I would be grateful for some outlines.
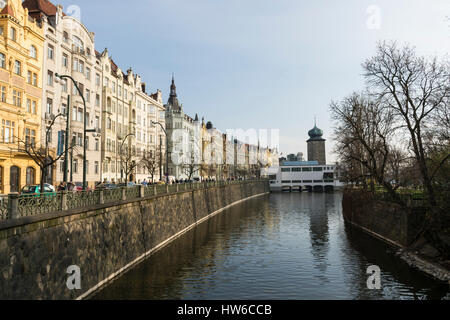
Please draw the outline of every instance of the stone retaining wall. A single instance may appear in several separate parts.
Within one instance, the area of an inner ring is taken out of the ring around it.
[[[370,193],[352,190],[345,190],[343,196],[343,215],[345,220],[381,238],[386,241],[401,247],[406,247],[415,239],[422,227],[424,221],[425,213],[424,208],[418,207],[408,207],[406,208],[394,203],[372,199]]]
[[[213,213],[241,200],[254,196],[269,193],[268,181],[256,181],[214,187],[203,189],[151,197],[129,202],[119,200],[109,206],[99,205],[88,208],[5,221],[0,223],[0,299],[71,299],[83,297],[142,259],[178,235],[192,227]],[[68,290],[66,283],[68,277],[67,268],[72,265],[80,266],[81,290]]]

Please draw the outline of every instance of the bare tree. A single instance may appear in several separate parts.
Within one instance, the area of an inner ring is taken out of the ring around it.
[[[407,132],[411,145],[411,150],[417,162],[428,197],[429,204],[433,206],[437,204],[433,182],[433,173],[427,163],[427,154],[426,135],[436,124],[433,120],[438,115],[447,112],[448,117],[448,106],[450,94],[450,73],[449,62],[440,62],[435,58],[431,60],[416,56],[415,50],[408,46],[399,49],[395,42],[388,43],[384,42],[378,45],[376,55],[366,61],[363,65],[365,77],[373,92],[391,111],[396,120]],[[450,157],[448,150],[442,157],[434,171],[438,170]]]
[[[121,168],[123,171],[125,175],[125,183],[127,186],[128,178],[135,169],[137,165],[136,161],[135,160],[135,151],[131,149],[131,147],[127,144],[123,144],[122,142],[122,144],[119,151],[120,151],[120,162]]]
[[[186,175],[188,176],[188,180],[191,180],[193,176],[195,173],[200,171],[201,167],[200,165],[193,155],[192,155],[189,162],[183,164],[182,166]]]
[[[44,144],[41,143],[37,145],[34,141],[30,140],[26,135],[25,140],[15,137],[19,143],[19,150],[25,152],[39,167],[41,172],[40,187],[40,192],[43,193],[44,191],[44,185],[47,175],[47,171],[64,156],[64,152],[54,158],[51,157],[51,151],[48,144],[52,128],[54,125],[57,118],[65,115],[59,114],[54,116],[51,122],[47,127],[45,133],[45,140]],[[72,149],[76,146],[70,145],[72,146],[68,146],[68,150]]]
[[[144,156],[141,160],[141,161],[147,169],[150,175],[151,175],[152,183],[154,182],[154,177],[157,173],[159,169],[160,160],[159,159],[159,154],[160,153],[156,152],[152,155],[154,156],[144,154]]]
[[[393,135],[395,128],[390,110],[371,98],[367,93],[358,94],[354,93],[339,103],[335,102],[331,102],[331,110],[332,116],[337,124],[335,128],[336,149],[341,163],[348,163],[355,164],[357,169],[358,174],[362,175],[367,171],[370,184],[373,192],[375,181],[384,187],[396,202],[403,203],[401,199],[395,191],[396,187],[391,183],[391,179],[386,175],[388,162],[391,157],[391,151],[392,147],[389,143]]]

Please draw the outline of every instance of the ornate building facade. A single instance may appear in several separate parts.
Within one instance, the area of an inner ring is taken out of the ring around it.
[[[43,142],[40,135],[41,125],[42,75],[44,34],[42,25],[30,16],[27,9],[22,6],[22,0],[10,0],[2,3],[0,14],[0,112],[1,130],[0,153],[0,193],[19,192],[23,186],[40,182],[39,168],[34,160],[23,149],[29,147],[38,148]]]
[[[27,0],[22,3],[29,10],[30,15],[42,23],[45,37],[43,60],[43,97],[41,140],[44,139],[48,128],[53,122],[48,141],[49,145],[54,151],[58,158],[64,151],[67,134],[70,148],[67,172],[69,181],[82,183],[83,177],[84,113],[86,112],[87,129],[97,129],[99,133],[87,133],[86,140],[87,177],[88,186],[93,187],[100,179],[100,161],[101,99],[101,85],[97,77],[101,69],[95,54],[95,44],[94,33],[90,32],[82,23],[73,17],[64,14],[62,6],[56,6],[47,1],[37,0]],[[55,167],[55,176],[47,173],[47,182],[53,184],[59,184],[63,179],[65,169],[62,157]],[[70,80],[59,80],[55,74],[71,76],[76,82],[86,101],[86,111],[80,95]],[[70,113],[70,119],[69,132],[66,134],[67,112],[69,107]]]

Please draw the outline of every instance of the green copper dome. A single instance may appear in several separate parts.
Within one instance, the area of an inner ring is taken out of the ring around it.
[[[325,140],[322,138],[323,132],[321,129],[319,129],[315,124],[314,128],[309,131],[308,134],[310,138],[308,141],[316,140],[323,141]]]

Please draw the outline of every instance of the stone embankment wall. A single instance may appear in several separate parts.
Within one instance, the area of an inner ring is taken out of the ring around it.
[[[267,181],[255,181],[213,187],[145,198],[129,202],[119,200],[112,204],[95,206],[88,208],[11,220],[0,223],[0,299],[72,299],[85,297],[119,274],[137,263],[173,239],[224,208],[245,199],[268,193],[269,186]],[[73,274],[67,273],[67,268],[72,265],[79,266],[81,289],[69,289],[66,282]]]
[[[363,229],[384,240],[401,247],[405,247],[409,246],[419,233],[423,225],[425,214],[425,210],[420,207],[402,207],[395,203],[377,200],[374,200],[369,193],[351,190],[345,190],[343,196],[343,216],[346,221]]]

